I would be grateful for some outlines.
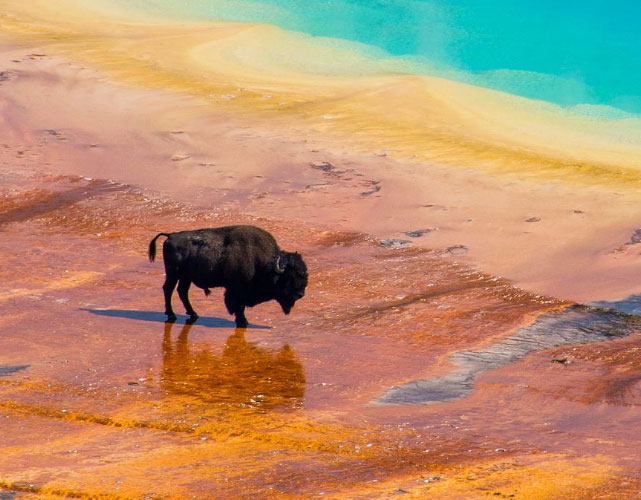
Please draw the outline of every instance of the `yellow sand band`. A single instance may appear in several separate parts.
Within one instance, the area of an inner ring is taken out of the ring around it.
[[[301,34],[286,32],[274,26],[237,23],[187,24],[123,14],[94,1],[90,10],[84,3],[71,0],[49,3],[35,0],[26,5],[0,0],[3,32],[24,43],[81,60],[98,70],[107,71],[113,79],[149,88],[183,92],[204,98],[220,111],[250,112],[252,117],[269,120],[269,127],[278,132],[283,127],[305,130],[305,135],[336,139],[352,150],[373,152],[455,166],[489,169],[493,172],[517,174],[521,178],[546,181],[553,179],[620,186],[641,184],[641,119],[605,120],[574,114],[556,105],[442,79],[401,73],[411,71],[411,63],[369,57],[354,47]]]

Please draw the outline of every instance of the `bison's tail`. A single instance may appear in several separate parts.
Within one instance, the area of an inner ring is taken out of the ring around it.
[[[160,236],[164,236],[168,237],[171,235],[167,233],[160,233],[157,235],[150,241],[148,250],[148,254],[150,262],[154,262],[156,255],[156,241]]]

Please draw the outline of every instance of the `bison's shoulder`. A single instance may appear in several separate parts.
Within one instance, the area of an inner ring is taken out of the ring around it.
[[[238,225],[220,228],[225,237],[225,243],[230,244],[253,246],[260,247],[266,250],[277,250],[278,246],[274,237],[268,232],[258,227],[247,225]]]
[[[186,243],[191,243],[195,245],[252,246],[260,247],[266,250],[277,250],[278,246],[273,236],[268,232],[258,227],[247,225],[235,225],[213,228],[208,228],[172,233],[169,239],[175,242],[182,241]]]

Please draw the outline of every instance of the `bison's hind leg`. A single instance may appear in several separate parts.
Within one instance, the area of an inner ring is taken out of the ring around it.
[[[186,279],[181,279],[178,284],[178,294],[185,308],[187,314],[189,315],[191,320],[196,320],[199,316],[194,310],[190,303],[188,296],[188,292],[191,285],[191,281]]]
[[[162,288],[163,288],[165,303],[165,313],[167,317],[167,322],[174,322],[177,318],[172,308],[171,302],[171,298],[177,282],[179,280],[172,274],[167,272],[165,281]]]

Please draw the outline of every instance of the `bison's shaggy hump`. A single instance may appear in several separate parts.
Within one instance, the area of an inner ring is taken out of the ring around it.
[[[179,296],[192,320],[199,318],[189,302],[188,292],[192,283],[209,294],[209,289],[215,287],[225,287],[225,304],[230,314],[235,315],[237,327],[247,327],[244,309],[272,299],[279,303],[286,314],[290,312],[296,301],[303,297],[308,278],[306,266],[300,254],[281,250],[272,235],[263,229],[253,226],[238,225],[159,234],[150,241],[148,252],[149,258],[153,263],[156,256],[156,240],[161,236],[167,237],[162,247],[166,277],[163,287],[165,299],[165,311],[168,321],[175,321],[176,317],[171,306],[171,297],[177,283]]]

